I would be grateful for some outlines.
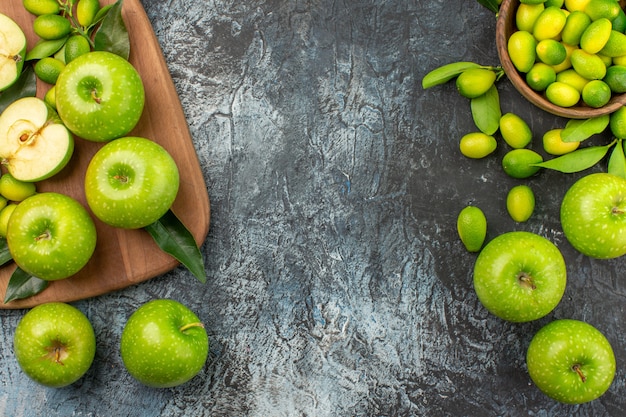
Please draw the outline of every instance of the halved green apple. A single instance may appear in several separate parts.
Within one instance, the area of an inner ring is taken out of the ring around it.
[[[13,85],[20,75],[23,67],[26,50],[26,38],[23,31],[18,24],[9,17],[0,12],[0,92],[3,91]]]
[[[62,122],[53,108],[37,97],[25,97],[10,104],[0,116],[0,161],[17,180],[33,182],[49,178],[57,173],[67,165],[73,153],[74,147],[74,137]]]

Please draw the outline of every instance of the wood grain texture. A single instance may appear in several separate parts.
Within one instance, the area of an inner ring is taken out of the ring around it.
[[[626,104],[626,94],[622,94],[614,95],[607,104],[599,108],[594,108],[581,104],[570,107],[561,107],[550,102],[543,93],[538,92],[529,87],[525,80],[525,76],[518,71],[513,64],[508,54],[508,40],[512,34],[516,31],[515,22],[515,15],[520,3],[519,0],[504,0],[501,5],[496,28],[496,41],[498,54],[503,68],[508,78],[521,95],[533,104],[543,110],[555,115],[572,119],[586,119],[612,113]],[[621,0],[620,3],[623,8],[626,2]]]
[[[159,44],[141,3],[137,0],[124,0],[123,16],[130,33],[131,49],[130,61],[141,75],[146,90],[146,102],[143,114],[137,126],[129,135],[149,138],[165,147],[176,161],[180,171],[181,182],[179,192],[172,209],[191,232],[199,245],[203,243],[208,233],[210,220],[210,204],[204,179],[184,114]],[[124,230],[110,227],[94,218],[98,235],[96,251],[88,264],[77,274],[67,279],[51,283],[45,291],[29,299],[13,301],[7,304],[0,303],[0,308],[24,308],[51,301],[73,301],[99,295],[147,280],[175,268],[180,263],[161,251],[145,230]],[[92,155],[103,145],[76,138],[75,152],[70,163],[63,171],[54,177],[38,184],[38,191],[55,191],[70,195],[87,207],[83,185],[84,174]],[[37,40],[31,29],[34,17],[24,10],[21,1],[0,2],[0,12],[12,17],[26,32],[29,50]],[[0,268],[0,299],[3,299],[8,281],[16,265],[11,263]],[[37,95],[43,97],[49,86],[39,82]],[[114,0],[104,0],[102,4],[112,4]]]

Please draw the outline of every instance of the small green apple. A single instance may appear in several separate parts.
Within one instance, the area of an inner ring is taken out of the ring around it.
[[[571,404],[578,404],[591,401],[603,395],[611,385],[616,371],[616,362],[612,347],[604,335],[597,329],[591,325],[581,321],[569,319],[562,319],[553,321],[540,329],[530,342],[527,352],[527,367],[531,378],[540,390],[550,397],[561,402]]]
[[[17,265],[26,272],[41,279],[50,281],[67,278],[82,269],[92,256],[96,245],[96,230],[92,219],[87,211],[78,201],[66,195],[52,192],[43,192],[29,197],[16,205],[8,221],[7,236],[8,249]]]
[[[0,116],[0,154],[1,162],[16,179],[31,182],[40,181],[51,177],[65,167],[71,158],[74,148],[74,140],[72,134],[61,121],[53,108],[46,104],[44,100],[34,97],[25,97],[10,104]]]
[[[145,102],[145,93],[142,80],[138,72],[127,60],[111,52],[93,51],[79,56],[67,64],[58,77],[55,90],[56,108],[65,125],[76,135],[84,139],[100,142],[108,141],[128,134],[137,124],[142,114]]]
[[[198,374],[204,365],[208,356],[209,344],[207,333],[199,319],[189,308],[177,301],[165,299],[151,301],[143,305],[134,312],[126,323],[121,336],[120,351],[125,366],[130,374],[139,381],[148,386],[158,388],[172,387],[185,383]]]
[[[16,22],[4,14],[0,13],[0,92],[5,90],[14,84],[20,76],[24,62],[26,50],[26,38],[23,31]]]
[[[607,173],[593,173],[578,180],[568,189],[561,203],[560,218],[564,234],[573,247],[583,254],[593,258],[606,259],[615,258],[626,254],[626,179]]]
[[[564,294],[566,283],[566,266],[561,252],[551,241],[534,233],[522,231],[514,231],[499,235],[488,243],[479,254],[475,262],[473,282],[477,296],[488,311],[505,320],[516,322],[525,322],[538,319],[548,314],[558,305]]]
[[[123,137],[110,142],[101,147],[90,161],[85,176],[85,191],[87,202],[95,216],[106,224],[116,227],[131,229],[141,228],[153,223],[159,219],[168,211],[175,199],[179,188],[179,173],[176,163],[168,152],[160,145],[148,139],[139,137]]]
[[[75,382],[87,372],[94,360],[96,348],[96,341],[94,331],[88,318],[78,309],[68,304],[57,302],[52,302],[36,306],[27,312],[17,325],[14,336],[14,352],[19,365],[26,375],[35,381],[43,385],[56,388],[64,387]]]

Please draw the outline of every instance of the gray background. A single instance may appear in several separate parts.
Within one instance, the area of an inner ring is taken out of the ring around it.
[[[467,100],[458,95],[453,83],[423,91],[420,80],[428,71],[449,62],[464,60],[497,65],[494,15],[473,0],[238,0],[143,0],[177,87],[199,157],[212,205],[211,231],[203,247],[209,281],[203,286],[182,268],[122,291],[75,303],[92,321],[98,340],[96,360],[86,376],[72,386],[55,390],[36,385],[19,370],[12,352],[12,332],[25,311],[0,311],[0,415],[7,416],[485,416],[626,416],[624,395],[626,341],[624,337],[625,260],[595,261],[576,253],[565,240],[558,221],[559,202],[568,186],[581,176],[545,172],[527,181],[510,180],[500,169],[500,159],[507,149],[502,143],[495,154],[482,161],[467,160],[458,151],[459,137],[475,129]],[[489,238],[510,230],[529,230],[548,237],[564,252],[570,278],[563,302],[548,317],[533,323],[511,324],[490,316],[478,302],[471,286],[474,255],[466,252],[456,236],[456,213],[469,202],[482,207],[489,221]],[[211,340],[210,358],[197,378],[178,388],[159,390],[143,387],[125,372],[118,352],[119,339],[125,321],[136,308],[154,298],[174,298],[191,307],[206,324]],[[525,350],[534,332],[554,318],[574,318],[588,321],[604,332],[616,351],[618,370],[613,386],[602,399],[580,406],[564,406],[546,398],[532,385],[525,367]],[[498,85],[504,112],[513,111],[529,122],[535,135],[534,149],[541,150],[540,137],[548,128],[563,127],[566,121],[529,106],[504,78]],[[515,224],[505,210],[506,190],[521,181],[536,190],[537,208],[529,223]]]

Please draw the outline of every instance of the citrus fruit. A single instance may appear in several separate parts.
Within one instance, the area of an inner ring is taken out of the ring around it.
[[[71,25],[70,21],[61,15],[53,14],[46,14],[37,17],[33,23],[33,30],[37,36],[43,39],[50,40],[60,39],[68,35],[71,31]]]
[[[612,31],[612,25],[611,21],[605,18],[601,18],[592,22],[585,30],[582,34],[580,40],[580,45],[581,49],[590,54],[595,54],[599,52],[604,48],[608,41]]]
[[[18,203],[8,203],[0,212],[0,236],[6,237],[7,233],[7,228],[9,220]]]
[[[44,99],[45,103],[49,105],[51,107],[56,110],[56,100],[55,95],[56,89],[54,85],[50,87],[46,93],[45,92]]]
[[[583,11],[590,16],[591,19],[595,21],[604,18],[611,20],[615,19],[619,15],[620,6],[616,0],[589,0],[585,7]]]
[[[500,133],[507,144],[513,148],[524,148],[532,141],[532,132],[528,124],[519,116],[513,113],[506,113],[500,118],[499,127]]]
[[[589,81],[589,80],[581,76],[574,69],[570,68],[560,72],[556,76],[556,81],[562,82],[571,86],[581,93],[584,87]]]
[[[584,103],[593,108],[599,108],[607,104],[611,97],[611,90],[608,84],[601,80],[592,80],[583,88],[582,95],[582,99]]]
[[[610,115],[610,122],[609,126],[612,133],[616,138],[621,139],[626,139],[626,107],[622,106],[617,110]]]
[[[558,106],[563,107],[571,107],[575,105],[580,101],[581,93],[575,88],[568,84],[562,82],[556,81],[549,85],[546,89],[546,98],[552,103]]]
[[[552,66],[561,64],[565,60],[567,56],[567,52],[565,46],[561,43],[553,39],[545,39],[538,42],[536,48],[536,55],[539,60],[544,63]]]
[[[41,59],[35,64],[34,69],[36,75],[43,81],[49,84],[55,84],[61,71],[64,69],[65,65],[64,63],[57,59],[52,57],[46,57]]]
[[[591,23],[590,17],[585,13],[581,11],[573,11],[567,16],[566,23],[561,34],[561,40],[565,43],[571,45],[579,45],[582,35]]]
[[[507,44],[507,48],[510,59],[517,70],[523,73],[529,72],[536,60],[536,47],[537,43],[531,32],[520,30],[513,33],[510,37]]]
[[[541,62],[536,62],[527,74],[525,78],[527,83],[533,90],[538,91],[543,91],[550,85],[555,82],[556,78],[556,73],[553,67],[548,65]]]
[[[533,28],[533,36],[539,41],[545,39],[553,39],[558,37],[565,25],[566,21],[566,13],[561,8],[555,7],[546,7],[538,17]]]
[[[493,84],[495,82],[496,76],[495,72],[488,69],[478,68],[471,68],[462,72],[456,79],[456,85],[458,90],[461,95],[467,98],[475,98],[484,94]]]
[[[564,4],[564,0],[546,0],[544,4],[546,8],[547,7],[557,7],[562,8]]]
[[[502,160],[502,167],[506,174],[514,178],[520,179],[527,178],[537,173],[541,168],[532,165],[543,162],[543,158],[540,154],[530,149],[524,148],[522,149],[513,149],[505,154]]]
[[[626,13],[621,8],[619,13],[617,17],[612,21],[613,30],[623,33],[626,31]]]
[[[460,141],[460,150],[463,155],[469,158],[478,159],[485,157],[495,151],[497,143],[494,137],[481,132],[472,132],[463,136]]]
[[[626,92],[626,66],[618,65],[613,65],[608,67],[604,82],[606,82],[610,88],[612,92],[617,93],[622,93]]]
[[[578,11],[583,11],[590,0],[564,0],[564,5],[567,10],[571,12]]]
[[[77,20],[80,25],[85,27],[91,25],[100,8],[99,0],[78,0],[76,7],[76,16]]]
[[[487,225],[486,217],[481,209],[475,206],[467,206],[460,211],[457,220],[457,232],[463,244],[469,252],[478,252],[482,247],[486,237]]]
[[[534,211],[535,205],[535,197],[531,188],[526,185],[517,185],[510,189],[507,195],[506,202],[507,211],[512,219],[517,222],[524,222],[528,220]]]
[[[562,139],[562,133],[563,129],[558,128],[547,131],[543,136],[542,141],[544,150],[549,154],[554,155],[562,155],[571,152],[575,150],[579,147],[580,142],[564,142]]]
[[[9,201],[20,202],[36,193],[36,186],[34,183],[21,181],[15,178],[9,173],[5,173],[0,178],[0,194]]]
[[[84,36],[80,35],[74,35],[67,39],[64,49],[64,58],[66,64],[70,62],[76,58],[82,55],[91,51],[91,47],[88,40]]]
[[[626,35],[623,33],[613,30],[612,30],[607,41],[605,45],[599,52],[600,54],[615,58],[621,56],[626,55]]]
[[[582,76],[590,80],[595,79],[602,79],[606,74],[606,66],[601,58],[596,54],[590,54],[581,49],[577,49],[572,52],[570,57],[573,68]]]
[[[60,7],[57,0],[23,0],[23,6],[26,10],[34,15],[38,16],[48,14],[58,14],[60,11]]]
[[[519,31],[524,31],[531,32],[538,17],[545,8],[543,3],[535,4],[525,4],[521,3],[518,7],[515,18],[516,22],[516,26]]]

